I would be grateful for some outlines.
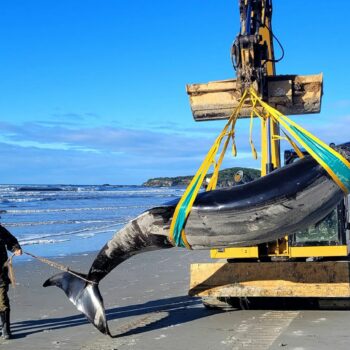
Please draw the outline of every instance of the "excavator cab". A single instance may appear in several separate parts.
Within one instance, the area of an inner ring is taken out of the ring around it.
[[[348,253],[349,221],[349,197],[344,197],[344,200],[339,203],[324,219],[314,225],[311,226],[288,237],[288,243],[290,247],[319,247],[325,249],[328,247],[344,247],[342,254],[340,249],[339,253],[347,257]],[[284,151],[284,164],[287,165],[299,159],[299,155],[292,149]],[[308,155],[306,151],[302,151],[304,155]]]

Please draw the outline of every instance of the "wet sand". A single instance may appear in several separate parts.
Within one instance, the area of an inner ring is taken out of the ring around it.
[[[350,334],[348,330],[350,321],[350,311],[288,311],[258,310],[221,312],[205,309],[198,298],[187,297],[189,278],[189,266],[191,262],[208,262],[208,252],[190,252],[183,250],[172,249],[146,253],[133,257],[118,267],[102,281],[100,287],[105,303],[111,333],[119,336],[112,338],[102,335],[80,314],[68,300],[62,291],[55,287],[41,288],[42,282],[58,271],[37,261],[16,264],[15,268],[17,283],[16,289],[11,288],[10,295],[12,304],[12,326],[14,339],[9,341],[0,340],[0,348],[17,350],[26,349],[30,350],[49,349],[121,350],[130,349],[140,350],[175,349],[249,349],[253,350],[272,349],[304,350],[311,349],[348,349],[350,345]],[[54,259],[81,272],[86,272],[96,254],[80,255]]]

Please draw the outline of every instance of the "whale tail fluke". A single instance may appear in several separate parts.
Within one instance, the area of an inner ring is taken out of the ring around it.
[[[71,302],[75,305],[78,310],[82,312],[97,329],[104,334],[111,336],[108,326],[102,297],[97,284],[93,283],[89,283],[75,275],[79,275],[86,279],[86,276],[79,273],[72,274],[67,272],[63,273],[60,273],[53,276],[44,282],[43,287],[56,286],[64,291]]]

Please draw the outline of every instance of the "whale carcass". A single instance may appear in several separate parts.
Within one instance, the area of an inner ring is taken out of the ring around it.
[[[198,194],[184,227],[187,239],[192,249],[206,249],[256,244],[272,241],[316,223],[326,216],[342,199],[344,194],[318,163],[309,155],[252,182],[227,189],[219,189]],[[150,209],[131,221],[119,231],[102,248],[93,262],[87,275],[82,276],[92,282],[87,282],[66,272],[53,276],[44,283],[44,287],[55,285],[63,290],[71,301],[102,333],[109,334],[102,298],[98,288],[99,282],[114,268],[133,255],[149,250],[174,247],[169,236],[170,223],[178,200]],[[336,147],[337,151],[350,160],[350,142]]]

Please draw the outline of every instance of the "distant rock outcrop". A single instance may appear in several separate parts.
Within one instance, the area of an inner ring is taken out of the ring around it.
[[[248,168],[241,168],[235,167],[233,168],[229,168],[219,171],[219,174],[217,187],[230,187],[255,180],[261,176],[260,170]],[[182,187],[187,186],[190,182],[193,176],[166,177],[162,177],[150,179],[143,183],[143,186],[150,187]],[[208,174],[206,178],[208,181],[213,174]]]

